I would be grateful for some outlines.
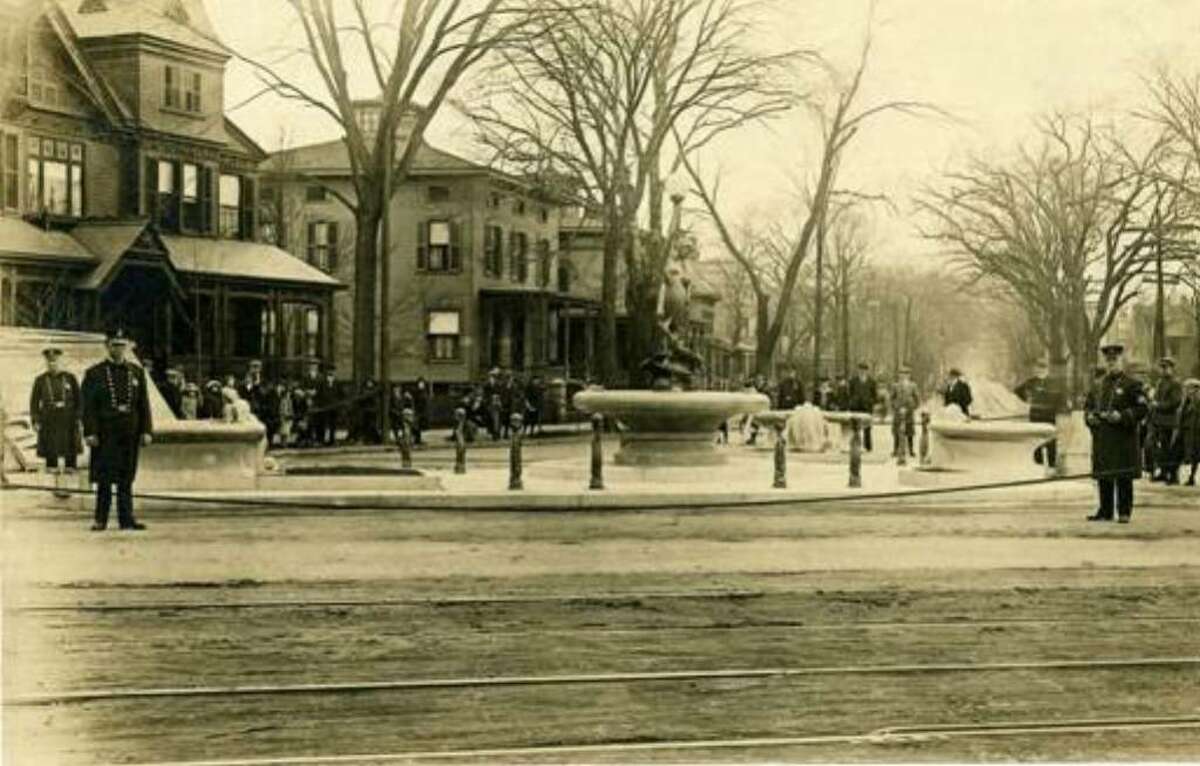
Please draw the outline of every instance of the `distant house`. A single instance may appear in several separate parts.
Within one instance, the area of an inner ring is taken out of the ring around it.
[[[505,368],[523,376],[577,376],[588,360],[581,321],[598,313],[599,294],[588,290],[586,255],[574,250],[564,222],[569,213],[562,201],[515,177],[422,143],[409,176],[393,196],[390,218],[390,347],[382,360],[392,381],[405,382],[422,376],[433,384],[434,393],[443,397],[482,377],[492,368]],[[264,164],[264,201],[271,213],[277,241],[302,262],[350,286],[354,284],[354,218],[338,195],[354,199],[348,151],[342,139],[279,151]],[[334,298],[337,327],[333,343],[334,359],[347,370],[352,364],[353,287]],[[379,102],[369,100],[356,103],[360,125],[369,132],[378,124]],[[407,141],[404,124],[397,132],[397,141]]]
[[[0,73],[4,80],[0,133],[0,324],[95,331],[119,324],[137,341],[139,354],[184,366],[191,378],[240,371],[250,358],[262,358],[270,374],[297,374],[304,366],[331,356],[329,321],[338,280],[257,240],[257,166],[267,155],[223,113],[225,55],[200,0],[61,0],[49,3],[0,2]]]

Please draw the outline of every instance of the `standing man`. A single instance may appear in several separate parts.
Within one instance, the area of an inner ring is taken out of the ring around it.
[[[240,398],[247,402],[250,406],[251,411],[260,421],[264,421],[263,412],[263,398],[265,394],[262,377],[262,360],[255,359],[250,361],[243,380],[235,387]]]
[[[414,445],[422,445],[422,433],[429,428],[430,391],[427,383],[423,376],[418,376],[412,396],[412,407],[415,411],[413,441]]]
[[[1015,391],[1016,395],[1030,406],[1029,422],[1055,425],[1059,399],[1049,380],[1049,367],[1041,362],[1034,369],[1032,377],[1018,385]],[[1056,467],[1056,439],[1051,439],[1038,449],[1038,453],[1043,454],[1046,467],[1051,468]]]
[[[45,460],[47,470],[55,474],[56,487],[63,472],[73,473],[77,465],[77,456],[82,450],[79,425],[80,415],[80,386],[74,375],[60,369],[62,350],[55,347],[47,347],[43,352],[47,370],[35,379],[31,393],[29,410],[32,424],[37,433],[37,454]],[[60,467],[60,460],[65,465]]]
[[[970,418],[970,413],[969,409],[973,399],[969,384],[963,378],[963,374],[958,368],[952,367],[948,373],[948,380],[942,392],[944,405],[948,406],[953,404],[959,406],[964,415]]]
[[[316,384],[315,394],[313,404],[315,421],[316,441],[318,445],[333,446],[336,440],[337,416],[337,404],[338,394],[335,374],[337,369],[331,364],[324,366],[324,375]]]
[[[1152,477],[1152,481],[1160,481],[1170,485],[1178,485],[1179,462],[1172,447],[1178,423],[1178,414],[1183,398],[1182,386],[1175,376],[1175,360],[1168,356],[1159,361],[1160,376],[1156,386],[1150,415],[1152,432],[1154,437],[1154,454],[1159,473]]]
[[[847,384],[847,409],[852,412],[863,412],[871,416],[865,422],[863,432],[863,446],[866,452],[871,452],[873,447],[872,442],[871,424],[877,399],[877,387],[875,381],[869,374],[869,365],[865,362],[859,362],[857,374]]]
[[[920,406],[920,395],[916,385],[911,379],[911,369],[906,365],[900,368],[897,382],[893,385],[890,396],[893,436],[895,445],[893,456],[898,458],[903,450],[907,449],[908,456],[915,457],[914,443],[915,429],[915,412]]]
[[[103,531],[106,527],[112,503],[112,485],[117,485],[117,509],[120,528],[126,530],[143,530],[146,526],[136,521],[133,510],[132,487],[136,474],[140,447],[151,444],[152,423],[149,403],[147,377],[141,368],[126,360],[128,342],[121,329],[108,333],[106,340],[108,359],[86,370],[82,387],[83,422],[85,438],[91,448],[90,478],[97,486],[95,518],[91,531]]]
[[[1119,344],[1110,344],[1100,348],[1105,360],[1106,374],[1094,385],[1087,398],[1085,418],[1093,437],[1092,462],[1093,477],[1097,480],[1099,495],[1099,509],[1086,519],[1090,521],[1111,521],[1114,517],[1114,491],[1117,517],[1120,523],[1130,523],[1133,506],[1133,481],[1141,472],[1138,438],[1138,425],[1148,411],[1148,402],[1140,382],[1125,373],[1123,366],[1124,347]]]

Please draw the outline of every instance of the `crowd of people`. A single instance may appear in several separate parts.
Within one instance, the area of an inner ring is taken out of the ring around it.
[[[747,381],[744,390],[764,394],[770,398],[772,409],[789,410],[810,403],[824,412],[848,412],[869,413],[873,418],[864,423],[862,434],[864,451],[873,451],[872,419],[891,416],[895,456],[904,448],[909,456],[915,457],[916,414],[922,403],[922,395],[909,367],[903,364],[890,382],[881,382],[872,375],[870,363],[860,362],[853,376],[820,377],[809,396],[803,383],[795,370],[785,370],[781,378],[774,384],[761,374]],[[944,404],[957,406],[966,418],[971,416],[972,392],[960,369],[951,368],[939,390]],[[744,432],[749,428],[747,444],[755,444],[758,437],[758,427],[748,414],[741,422],[740,430]],[[721,439],[728,441],[727,426],[722,429]]]
[[[176,368],[162,368],[148,361],[149,373],[176,418],[188,420],[246,421],[252,416],[266,428],[268,448],[303,448],[335,445],[339,443],[381,444],[385,440],[379,417],[384,393],[378,382],[368,377],[357,390],[349,390],[337,380],[334,366],[313,367],[303,377],[269,380],[264,376],[262,361],[252,360],[242,376],[228,375],[221,379],[213,378],[201,384],[187,380],[183,372]],[[414,443],[419,444],[429,421],[430,387],[422,377],[409,385],[393,385],[391,393],[389,429],[396,439],[403,425],[403,409],[412,410],[411,429]]]
[[[1158,374],[1144,383],[1147,400],[1147,413],[1139,425],[1143,474],[1153,481],[1171,485],[1181,484],[1181,469],[1188,469],[1188,477],[1182,482],[1189,486],[1195,486],[1200,459],[1200,379],[1190,378],[1181,381],[1176,372],[1177,363],[1172,357],[1165,357],[1158,362]]]
[[[512,415],[521,414],[522,422],[521,427],[525,435],[542,434],[546,397],[546,385],[541,376],[535,375],[525,378],[510,371],[493,368],[488,373],[485,379],[470,388],[460,399],[458,405],[465,413],[464,439],[474,441],[485,432],[493,441],[510,438],[512,430]]]

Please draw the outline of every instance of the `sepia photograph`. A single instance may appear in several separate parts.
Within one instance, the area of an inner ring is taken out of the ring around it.
[[[1173,0],[0,0],[0,766],[313,766],[391,764],[1200,763],[1200,2]]]

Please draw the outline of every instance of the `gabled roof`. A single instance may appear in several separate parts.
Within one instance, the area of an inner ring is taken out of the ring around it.
[[[68,20],[77,37],[84,40],[137,35],[150,37],[228,58],[225,48],[220,44],[214,27],[207,13],[203,0],[103,0],[86,3],[82,0],[57,0],[58,5]]]
[[[99,264],[79,281],[78,288],[93,290],[103,288],[119,270],[125,255],[142,237],[147,239],[145,250],[161,253],[160,259],[165,261],[165,251],[160,240],[148,231],[148,224],[144,221],[97,221],[81,223],[72,230],[71,236],[85,247],[99,259]]]
[[[264,170],[282,173],[293,173],[318,176],[333,176],[346,175],[351,171],[348,148],[342,138],[276,152],[271,155],[265,166]],[[412,169],[412,174],[441,173],[489,173],[493,171],[485,166],[477,164],[431,146],[423,141],[417,150]]]
[[[64,232],[45,230],[19,218],[0,216],[0,257],[27,259],[31,261],[72,262],[87,266],[98,263],[98,259],[77,241]]]

